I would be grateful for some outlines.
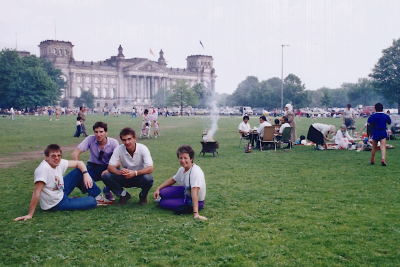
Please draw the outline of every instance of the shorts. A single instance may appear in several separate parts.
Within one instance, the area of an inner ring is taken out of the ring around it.
[[[352,118],[345,118],[345,124],[348,129],[349,126],[353,126],[354,124],[354,122]]]
[[[383,139],[386,139],[388,136],[386,130],[374,130],[372,133],[372,139],[377,142]]]

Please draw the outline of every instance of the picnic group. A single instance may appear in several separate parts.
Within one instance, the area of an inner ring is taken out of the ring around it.
[[[62,159],[62,148],[56,144],[49,144],[44,151],[44,159],[34,171],[34,189],[31,200],[28,214],[14,219],[15,221],[32,219],[39,201],[41,209],[46,211],[79,210],[93,209],[98,206],[115,204],[115,196],[119,198],[117,206],[127,205],[132,196],[125,189],[134,187],[142,189],[138,196],[140,206],[148,203],[148,195],[153,185],[153,161],[149,149],[143,144],[137,142],[137,136],[135,130],[129,127],[121,129],[119,135],[122,145],[115,139],[108,136],[108,125],[100,120],[93,125],[93,136],[86,133],[85,112],[81,106],[78,116],[81,128],[85,138],[72,153],[72,160]],[[182,145],[176,151],[177,158],[181,166],[174,175],[156,187],[153,193],[153,197],[162,209],[173,210],[175,214],[192,214],[194,219],[207,220],[198,213],[204,208],[206,193],[206,183],[203,170],[193,160],[195,151],[188,145]],[[290,130],[287,149],[292,143],[303,144],[307,143],[304,136],[296,141],[296,124],[292,104],[286,104],[284,115],[279,119],[275,119],[273,126],[264,114],[259,117],[260,124],[258,128],[252,130],[249,123],[249,116],[245,115],[238,128],[240,137],[246,139],[258,148],[263,146],[264,129],[268,127],[274,127],[274,135],[277,142],[283,141],[286,127]],[[354,130],[355,117],[349,104],[343,116],[343,124],[337,132],[335,126],[316,123],[310,125],[307,138],[318,149],[326,149],[330,134],[334,135],[336,149],[347,149],[354,139],[348,132],[349,128]],[[389,116],[383,112],[383,106],[380,102],[375,107],[376,112],[369,117],[365,126],[357,135],[367,127],[368,142],[372,143],[370,164],[375,164],[375,155],[379,142],[382,156],[381,164],[386,167],[385,154],[385,147],[387,135],[387,125],[392,124]],[[141,130],[140,137],[146,137],[150,130],[150,122],[155,127],[156,118],[154,110],[145,110],[143,114],[143,125]],[[82,193],[88,195],[80,198],[69,197],[74,188],[78,188]],[[91,152],[87,164],[79,160],[80,154],[87,151]],[[101,180],[105,186],[101,190],[97,184]],[[69,167],[74,170],[64,175]]]
[[[332,149],[353,149],[357,148],[371,151],[371,155],[370,164],[374,164],[376,151],[380,148],[382,157],[381,162],[381,166],[387,166],[386,159],[386,140],[388,137],[387,126],[392,123],[390,116],[383,112],[383,105],[376,102],[375,107],[376,112],[369,117],[365,125],[359,132],[355,132],[355,114],[349,103],[343,114],[343,123],[337,131],[335,126],[319,123],[313,123],[309,128],[307,138],[301,134],[300,139],[296,139],[296,124],[295,115],[291,104],[285,105],[285,112],[281,118],[274,120],[274,125],[271,124],[271,118],[267,118],[268,114],[263,115],[259,117],[259,126],[252,129],[249,122],[249,116],[243,116],[243,120],[238,127],[239,134],[241,139],[249,140],[247,147],[255,147],[257,149],[267,148],[272,145],[276,147],[277,143],[289,143],[284,149],[291,148],[291,144],[300,145],[315,145],[315,149],[319,150]],[[267,129],[271,130],[273,139],[267,139],[265,134]],[[361,134],[362,139],[358,145],[355,141],[360,135],[365,128],[367,133]],[[330,135],[333,135],[333,143],[328,144]],[[284,137],[286,131],[287,137]]]

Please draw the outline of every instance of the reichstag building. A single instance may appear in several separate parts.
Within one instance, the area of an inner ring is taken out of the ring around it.
[[[152,61],[146,58],[137,58],[125,59],[121,45],[119,46],[117,56],[112,56],[108,59],[96,62],[90,61],[75,61],[73,54],[73,43],[64,41],[47,40],[40,43],[40,57],[52,62],[55,67],[61,69],[63,73],[63,78],[66,82],[66,87],[61,96],[69,101],[69,106],[72,106],[73,99],[80,96],[83,90],[92,92],[95,97],[95,107],[114,106],[131,108],[133,106],[140,108],[146,108],[152,105],[152,98],[157,92],[159,88],[166,88],[168,91],[177,79],[186,79],[191,86],[197,83],[201,83],[207,88],[215,93],[215,83],[216,77],[212,56],[198,55],[191,55],[186,58],[187,64],[186,68],[176,68],[168,67],[164,58],[164,52],[160,50],[158,61]]]

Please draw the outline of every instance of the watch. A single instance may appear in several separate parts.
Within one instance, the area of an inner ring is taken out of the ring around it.
[[[88,173],[88,171],[83,171],[82,174]]]

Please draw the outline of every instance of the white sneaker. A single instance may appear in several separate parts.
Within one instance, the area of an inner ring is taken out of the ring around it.
[[[109,205],[114,204],[114,201],[109,200],[105,198],[101,193],[99,199],[95,199],[97,200],[97,206]]]

